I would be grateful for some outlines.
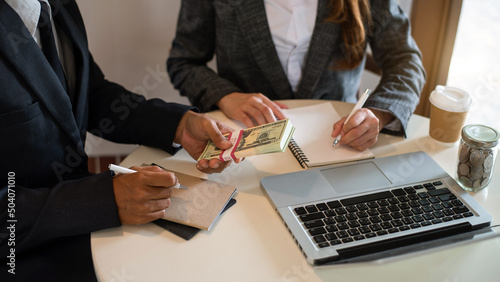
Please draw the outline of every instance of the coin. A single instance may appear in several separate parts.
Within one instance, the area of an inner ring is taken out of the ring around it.
[[[484,164],[483,164],[485,172],[486,171],[490,171],[493,165],[493,156],[490,154],[488,154],[484,160]]]
[[[460,164],[458,169],[459,175],[466,176],[470,173],[470,169],[468,165],[464,163],[463,163],[461,164]]]
[[[480,150],[471,150],[470,157],[469,156],[470,162],[474,165],[482,165],[485,157],[484,156]]]
[[[472,187],[473,185],[473,188],[477,189],[482,187],[482,181],[479,179],[474,181]]]
[[[469,148],[466,146],[462,146],[459,153],[459,158],[460,162],[466,162],[469,157]]]
[[[490,180],[490,179],[489,177],[485,177],[485,179],[484,177],[481,183],[481,187],[484,187],[488,185]]]
[[[459,180],[464,186],[468,187],[472,187],[472,183],[470,179],[464,176],[460,176],[459,179]]]
[[[471,180],[475,180],[477,179],[482,178],[483,172],[484,174],[483,167],[481,166],[472,166],[470,170],[469,177]]]

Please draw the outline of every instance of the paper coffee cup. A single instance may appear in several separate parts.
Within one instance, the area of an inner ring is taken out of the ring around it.
[[[470,95],[463,90],[455,87],[445,86],[438,85],[429,97],[431,103],[430,110],[430,120],[429,135],[434,139],[440,142],[451,143],[458,141],[460,137],[462,126],[463,128],[472,101]]]

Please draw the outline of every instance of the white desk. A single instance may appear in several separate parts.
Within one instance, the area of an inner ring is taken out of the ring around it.
[[[500,274],[500,239],[496,238],[464,245],[453,248],[382,263],[368,263],[316,268],[309,266],[262,191],[259,182],[262,177],[301,170],[300,166],[288,150],[287,152],[247,158],[242,164],[233,165],[220,174],[207,176],[212,180],[230,184],[238,187],[237,203],[224,214],[210,232],[201,231],[188,242],[151,223],[139,226],[125,226],[93,233],[91,242],[95,268],[98,276],[103,281],[498,281]],[[445,147],[434,142],[428,135],[428,119],[420,116],[412,116],[408,128],[408,139],[385,135],[381,135],[378,142],[372,149],[376,157],[380,157],[421,150],[427,152],[453,177],[456,164],[457,147]],[[198,175],[194,162],[184,150],[172,156],[162,151],[142,146],[123,161],[122,165],[129,166],[155,162],[174,170]],[[494,217],[493,224],[500,224],[500,165],[497,158],[494,176],[489,187],[479,192],[470,194]],[[353,105],[340,102],[331,102],[340,115],[347,115]],[[291,107],[303,106],[321,102],[314,100],[291,100],[284,102]],[[217,110],[210,116],[223,120],[228,120]]]

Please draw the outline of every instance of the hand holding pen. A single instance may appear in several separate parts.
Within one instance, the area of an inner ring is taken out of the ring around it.
[[[160,218],[165,215],[165,211],[171,203],[170,198],[172,196],[174,187],[178,183],[178,179],[174,173],[166,171],[157,166],[150,166],[142,167],[138,166],[131,169],[112,167],[120,173],[112,178],[112,185],[116,207],[110,204],[108,209],[102,212],[118,212],[118,216],[121,224],[128,225],[144,224]],[[106,175],[101,176],[106,178]]]
[[[116,173],[128,174],[129,173],[135,173],[138,171],[127,168],[113,164],[110,164],[108,167],[110,170]],[[181,189],[188,190],[188,187],[185,186],[179,183],[177,183],[173,186],[170,187],[177,189]]]
[[[349,115],[347,117],[341,125],[341,127],[338,134],[334,136],[332,131],[332,137],[336,136],[335,137],[335,139],[331,147],[335,147],[339,142],[341,138],[341,136],[340,131],[341,133],[343,129],[344,131],[344,127],[354,114],[360,109],[361,109],[370,95],[371,91],[370,89],[366,89],[366,91],[361,96]],[[335,127],[338,127],[338,124],[335,124],[334,129],[334,133],[335,131]]]

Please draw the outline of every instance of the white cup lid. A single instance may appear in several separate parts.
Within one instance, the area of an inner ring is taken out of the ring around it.
[[[435,89],[431,94],[429,98],[432,104],[438,107],[448,111],[455,112],[463,112],[469,110],[472,101],[470,96],[468,93],[461,89],[454,87],[438,85]]]

